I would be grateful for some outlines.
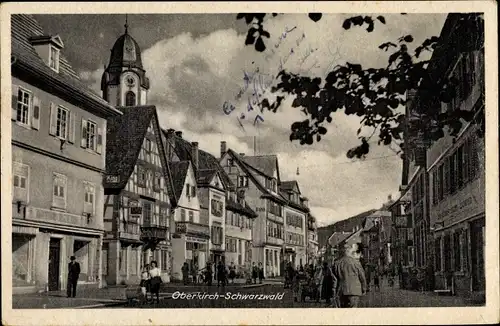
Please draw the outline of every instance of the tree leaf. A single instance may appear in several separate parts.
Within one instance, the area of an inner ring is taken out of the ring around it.
[[[310,19],[314,21],[314,22],[318,22],[322,17],[322,14],[320,13],[309,13],[308,15]]]
[[[238,13],[236,17],[237,20],[241,19],[245,17],[245,14],[243,13]]]
[[[266,47],[264,43],[262,38],[259,36],[256,41],[255,44],[255,49],[260,52],[261,52],[265,51]]]
[[[404,37],[404,41],[409,43],[413,42],[414,39],[413,39],[412,35],[408,35]]]
[[[255,43],[255,41],[254,32],[257,30],[254,28],[252,28],[248,31],[247,36],[245,41],[245,45],[250,45]],[[252,31],[252,29],[255,30],[255,31]]]
[[[382,16],[378,16],[377,18],[381,23],[386,24],[385,18]]]
[[[342,27],[346,30],[350,29],[351,25],[351,20],[349,19],[345,19],[347,20],[344,20]]]
[[[249,24],[253,21],[254,17],[254,15],[252,14],[244,14],[245,20],[247,24]]]
[[[318,133],[322,135],[325,135],[327,133],[327,129],[321,126],[319,126],[318,129]]]
[[[265,37],[270,38],[270,33],[264,30],[263,29],[260,33],[260,35]]]

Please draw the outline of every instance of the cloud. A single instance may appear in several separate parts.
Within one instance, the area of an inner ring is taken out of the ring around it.
[[[369,209],[380,207],[389,194],[396,195],[400,180],[401,162],[388,148],[372,146],[369,158],[362,162],[350,162],[345,155],[347,150],[358,144],[356,131],[359,127],[359,118],[339,113],[335,114],[322,141],[311,146],[302,146],[289,140],[290,127],[293,122],[307,118],[299,109],[291,107],[293,98],[287,97],[279,111],[274,113],[247,110],[248,99],[255,90],[259,91],[258,84],[249,84],[241,99],[237,98],[238,91],[245,88],[244,73],[250,74],[258,69],[267,84],[276,74],[282,61],[284,68],[292,72],[324,77],[331,68],[346,61],[361,64],[366,67],[382,67],[386,65],[388,54],[377,47],[385,41],[395,41],[402,36],[412,33],[415,46],[429,36],[438,35],[446,16],[429,14],[386,15],[387,25],[377,24],[371,34],[360,26],[346,31],[342,27],[343,20],[351,15],[326,15],[316,24],[305,15],[289,14],[265,21],[265,29],[271,33],[271,39],[264,39],[268,48],[264,53],[259,53],[251,46],[244,46],[246,34],[240,34],[234,29],[224,29],[194,37],[192,33],[186,32],[161,40],[142,52],[143,63],[151,84],[149,103],[157,106],[162,127],[182,130],[186,139],[199,142],[200,148],[218,156],[220,141],[224,139],[233,150],[251,155],[255,135],[259,154],[278,154],[282,180],[298,179],[303,194],[309,198],[311,207],[321,223],[328,223],[349,217]],[[81,72],[80,77],[100,93],[102,69]],[[222,107],[226,100],[236,108],[230,115],[224,114]],[[264,120],[256,129],[253,124],[256,114],[262,115]],[[242,112],[246,116],[238,122]],[[298,166],[301,175],[295,175]],[[283,39],[283,32],[290,31]]]

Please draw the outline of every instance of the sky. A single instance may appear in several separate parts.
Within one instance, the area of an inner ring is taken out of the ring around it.
[[[220,141],[225,139],[229,148],[247,155],[277,154],[281,180],[298,180],[302,194],[308,198],[310,207],[320,226],[330,224],[373,208],[380,208],[390,195],[396,199],[401,178],[402,161],[390,148],[373,145],[365,161],[353,161],[346,157],[347,150],[358,144],[356,131],[359,127],[359,119],[338,112],[333,115],[333,122],[327,126],[328,132],[321,141],[308,146],[289,141],[291,123],[306,119],[300,109],[290,107],[294,97],[288,96],[277,113],[267,112],[261,114],[263,121],[254,126],[256,111],[247,112],[246,107],[253,88],[249,87],[239,100],[237,94],[245,87],[244,76],[262,76],[258,79],[270,85],[281,63],[288,72],[323,77],[336,65],[348,62],[375,68],[387,66],[388,54],[377,47],[381,44],[411,33],[415,46],[430,36],[438,36],[446,18],[446,14],[385,14],[386,24],[376,24],[374,32],[369,33],[363,28],[342,29],[342,22],[355,14],[325,14],[316,24],[305,14],[285,14],[272,18],[267,14],[264,26],[271,36],[265,42],[267,49],[262,54],[245,44],[247,25],[234,14],[163,14],[159,15],[128,15],[129,33],[141,47],[143,64],[151,85],[147,103],[157,106],[162,127],[182,130],[184,139],[199,142],[200,148],[219,157]],[[116,40],[124,31],[125,15],[34,15],[48,33],[60,35],[65,45],[63,52],[82,79],[99,94],[102,71],[109,61],[110,50]],[[224,103],[236,109],[229,114],[224,113]]]

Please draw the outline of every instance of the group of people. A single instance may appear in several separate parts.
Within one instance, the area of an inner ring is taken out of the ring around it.
[[[319,299],[325,300],[327,304],[342,308],[351,308],[358,307],[360,299],[368,290],[368,286],[364,269],[360,263],[361,251],[358,243],[354,243],[345,245],[342,257],[336,260],[330,265],[325,260],[321,266],[316,268],[312,265],[307,266],[305,270],[302,265],[296,272],[290,263],[286,269],[285,279],[292,280],[292,287],[295,293],[296,293],[301,280],[306,281],[302,284],[307,284]]]
[[[199,282],[204,283],[210,286],[212,285],[213,280],[216,280],[218,286],[224,286],[229,283],[233,283],[237,275],[236,272],[236,267],[232,261],[228,267],[221,260],[214,266],[211,262],[207,262],[206,267],[199,271],[197,264],[194,264],[192,269],[186,261],[181,269],[182,273],[183,282],[185,285],[191,282],[195,284]],[[188,278],[191,274],[192,279]]]
[[[140,286],[143,300],[148,302],[148,291],[151,295],[151,299],[154,300],[155,295],[158,304],[159,302],[159,296],[160,288],[162,281],[161,276],[161,272],[156,261],[151,261],[151,263],[143,266],[141,273],[141,279]]]

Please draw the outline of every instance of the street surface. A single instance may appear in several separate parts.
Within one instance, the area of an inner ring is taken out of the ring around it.
[[[283,288],[283,283],[274,281],[259,285],[246,286],[242,284],[229,285],[224,288],[213,285],[211,287],[191,285],[185,286],[181,284],[166,284],[162,289],[160,295],[160,303],[148,303],[140,305],[136,303],[129,304],[125,298],[124,289],[117,288],[88,290],[82,290],[76,298],[66,298],[63,293],[22,295],[13,296],[13,309],[32,308],[36,309],[73,308],[87,309],[104,308],[142,308],[146,309],[163,308],[315,308],[328,307],[324,301],[319,303],[306,299],[306,302],[295,302],[291,290]],[[381,291],[371,291],[361,299],[360,304],[361,308],[376,307],[451,307],[478,306],[478,304],[460,297],[448,296],[439,296],[431,292],[419,292],[399,289],[397,284],[392,288],[382,282]],[[180,297],[182,293],[186,295],[191,294],[191,299]],[[217,299],[214,294],[220,295]]]

